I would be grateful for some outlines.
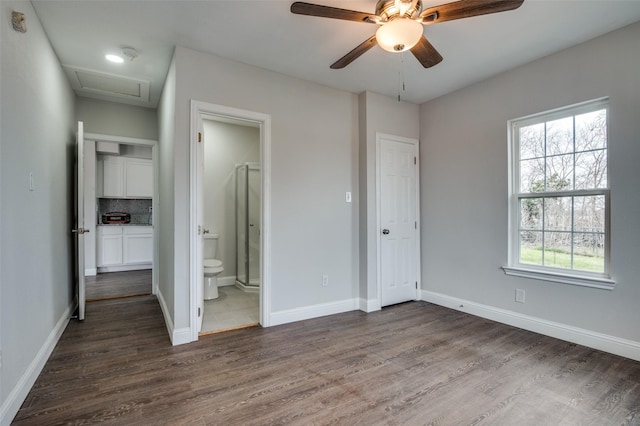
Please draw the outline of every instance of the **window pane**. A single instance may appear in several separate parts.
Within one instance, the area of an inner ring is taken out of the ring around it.
[[[552,267],[571,269],[571,234],[563,232],[544,232],[544,265]]]
[[[607,188],[607,154],[606,150],[594,150],[596,151],[585,152],[576,154],[575,175],[575,181],[576,189],[586,189]]]
[[[571,231],[572,197],[559,197],[555,198],[544,198],[544,231]]]
[[[580,233],[576,233],[574,236],[574,269],[602,273],[604,272],[604,234]]]
[[[520,202],[521,219],[520,224],[520,228],[524,230],[542,230],[543,206],[543,198],[534,198],[532,199],[521,199]]]
[[[542,232],[537,232],[525,231],[520,233],[520,263],[538,265],[542,265]]]
[[[520,144],[520,159],[527,159],[544,156],[544,123],[537,124],[520,128],[519,136]]]
[[[593,196],[575,197],[574,204],[574,232],[593,232],[604,233],[605,227],[605,197],[601,195]]]
[[[574,165],[573,154],[563,155],[547,157],[546,182],[546,191],[550,191],[571,190],[573,185],[573,169]]]
[[[546,156],[569,153],[574,152],[573,123],[573,117],[568,117],[562,119],[546,122]]]
[[[540,192],[544,191],[544,166],[545,162],[544,158],[537,158],[539,159],[525,160],[520,162],[520,192],[526,193],[531,192]]]
[[[576,152],[589,150],[606,148],[607,142],[606,115],[606,109],[601,110],[575,116],[576,148]]]

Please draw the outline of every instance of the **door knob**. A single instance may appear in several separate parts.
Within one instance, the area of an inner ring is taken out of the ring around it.
[[[387,229],[383,229],[382,232],[382,234],[387,235],[391,232]]]
[[[72,229],[71,232],[74,233],[80,234],[89,233],[90,231],[90,230],[82,228],[78,228],[76,229]]]

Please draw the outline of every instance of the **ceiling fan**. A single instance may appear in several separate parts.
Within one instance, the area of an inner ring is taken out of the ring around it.
[[[429,41],[424,37],[422,25],[434,24],[447,21],[517,9],[525,0],[462,0],[425,9],[422,8],[422,0],[378,0],[374,14],[302,2],[294,2],[291,6],[291,12],[297,14],[345,20],[380,25],[376,33],[330,66],[333,69],[342,69],[373,47],[376,43],[385,50],[392,52],[401,52],[410,50],[419,62],[426,68],[432,67],[442,61],[442,57]]]

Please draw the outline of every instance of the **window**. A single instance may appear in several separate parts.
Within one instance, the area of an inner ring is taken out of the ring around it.
[[[506,273],[568,283],[610,288],[614,284],[609,278],[609,199],[608,174],[608,100],[599,100],[510,121],[511,170],[510,219],[510,241],[509,266],[504,268]]]

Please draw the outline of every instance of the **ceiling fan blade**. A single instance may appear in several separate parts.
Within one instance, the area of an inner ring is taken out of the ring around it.
[[[433,66],[441,62],[443,58],[440,54],[428,40],[423,36],[420,40],[414,47],[410,49],[413,54],[416,58],[423,66],[424,68],[428,68]]]
[[[344,9],[301,2],[294,2],[290,9],[292,13],[297,14],[329,18],[368,23],[376,23],[378,19],[377,15]]]
[[[330,66],[331,69],[341,69],[347,66],[353,61],[376,45],[376,36],[374,35],[368,39],[355,48]]]
[[[453,20],[495,13],[507,11],[516,9],[521,6],[524,0],[462,0],[429,8],[423,11],[420,15],[424,24],[431,24]]]

